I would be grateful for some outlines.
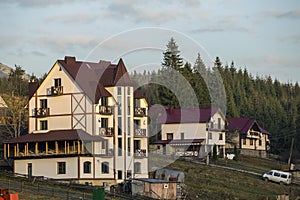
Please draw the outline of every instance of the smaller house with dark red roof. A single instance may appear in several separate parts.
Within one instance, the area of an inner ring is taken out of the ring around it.
[[[226,134],[226,149],[233,149],[235,145],[239,150],[240,154],[248,155],[258,157],[267,157],[267,152],[270,148],[270,142],[269,137],[270,133],[264,129],[258,124],[256,120],[247,118],[227,118],[228,127],[228,131]]]
[[[166,108],[165,110],[161,112],[156,123],[161,126],[161,139],[151,144],[152,150],[155,152],[168,155],[204,157],[213,151],[213,146],[216,144],[217,154],[221,156],[225,156],[225,117],[219,108],[205,109],[198,108],[180,109]]]

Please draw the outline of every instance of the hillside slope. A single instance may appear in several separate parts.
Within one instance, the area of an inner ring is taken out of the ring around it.
[[[13,68],[6,65],[2,63],[0,63],[0,78],[3,77],[8,77],[10,73]],[[23,77],[25,80],[29,80],[30,76],[28,74],[24,74],[24,77]]]
[[[167,167],[176,170],[183,171],[185,174],[185,181],[186,187],[187,199],[275,199],[276,195],[289,194],[291,199],[295,199],[300,197],[300,188],[298,185],[294,185],[288,186],[264,181],[258,176],[243,173],[210,166],[196,164],[191,162],[183,161],[178,160]]]
[[[0,63],[0,77],[8,77],[9,74],[12,68],[11,68],[8,66],[4,64]]]

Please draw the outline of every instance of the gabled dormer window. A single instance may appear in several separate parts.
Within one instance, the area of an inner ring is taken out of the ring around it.
[[[214,122],[212,120],[210,128],[213,129],[214,129]]]
[[[58,79],[54,79],[54,86],[57,87],[61,86],[62,85],[61,82],[61,78],[56,78]]]
[[[54,87],[53,85],[49,91],[50,92],[52,93],[47,93],[54,96],[62,95],[63,93],[63,88],[61,78],[58,78],[54,79]]]
[[[40,102],[40,108],[48,108],[47,103],[47,99],[41,99]]]
[[[134,99],[134,107],[136,108],[140,107],[140,99]]]
[[[123,88],[119,87],[117,89],[117,95],[122,95],[122,89]]]
[[[100,102],[101,105],[106,106],[108,105],[108,97],[101,97]]]
[[[221,118],[218,118],[218,128],[220,131],[221,127]]]

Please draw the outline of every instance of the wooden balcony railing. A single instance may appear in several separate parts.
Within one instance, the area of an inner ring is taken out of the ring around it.
[[[54,96],[58,96],[63,94],[63,86],[55,86],[57,87],[53,86],[51,88],[51,95]]]
[[[250,138],[258,138],[262,137],[262,133],[261,133],[257,131],[251,131],[247,133],[247,137]]]
[[[111,127],[101,127],[99,131],[99,134],[102,136],[107,136],[112,137],[114,134],[113,128]]]
[[[134,109],[134,116],[137,117],[142,117],[146,116],[146,108],[136,107]]]
[[[100,156],[103,157],[113,157],[114,155],[113,149],[104,149],[103,152],[101,152]]]
[[[134,131],[134,137],[146,137],[146,129],[136,128]]]
[[[113,111],[112,106],[108,106],[102,105],[99,107],[99,113],[103,115],[112,115]]]
[[[34,108],[33,111],[33,116],[39,118],[46,117],[50,115],[50,109],[48,108]]]
[[[135,149],[134,156],[136,158],[143,158],[147,157],[146,153],[146,149],[137,149],[136,151]]]

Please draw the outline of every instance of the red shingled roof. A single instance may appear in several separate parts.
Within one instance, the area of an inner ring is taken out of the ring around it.
[[[257,120],[246,118],[229,118],[227,119],[228,125],[228,129],[232,131],[238,130],[238,131],[242,133],[246,133],[252,128],[255,126],[257,126],[261,133],[268,134],[270,133],[261,127],[259,125],[256,121]]]
[[[157,116],[157,113],[161,113],[158,118],[157,121],[158,124],[163,124],[182,123],[202,123],[209,122],[211,118],[219,109],[217,108],[191,108],[183,109],[165,108],[165,110],[161,110],[163,108],[159,107],[160,110],[158,111],[154,108],[155,109],[151,108],[150,111],[151,112],[155,113]]]
[[[99,141],[103,139],[99,136],[93,136],[80,129],[72,129],[68,130],[58,130],[50,131],[46,133],[38,133],[32,134],[34,133],[24,135],[17,138],[13,138],[7,141],[4,142],[6,143],[19,143],[34,142],[53,141],[75,141],[79,140],[84,141]]]
[[[58,62],[61,66],[65,68],[70,75],[78,84],[81,88],[89,97],[93,102],[93,103],[97,103],[102,96],[112,96],[104,87],[114,86],[118,85],[119,86],[132,86],[132,83],[127,72],[126,68],[122,59],[120,59],[117,65],[111,63],[106,61],[101,61],[98,63],[76,61],[75,57],[70,57],[66,56],[64,60],[58,60]]]

